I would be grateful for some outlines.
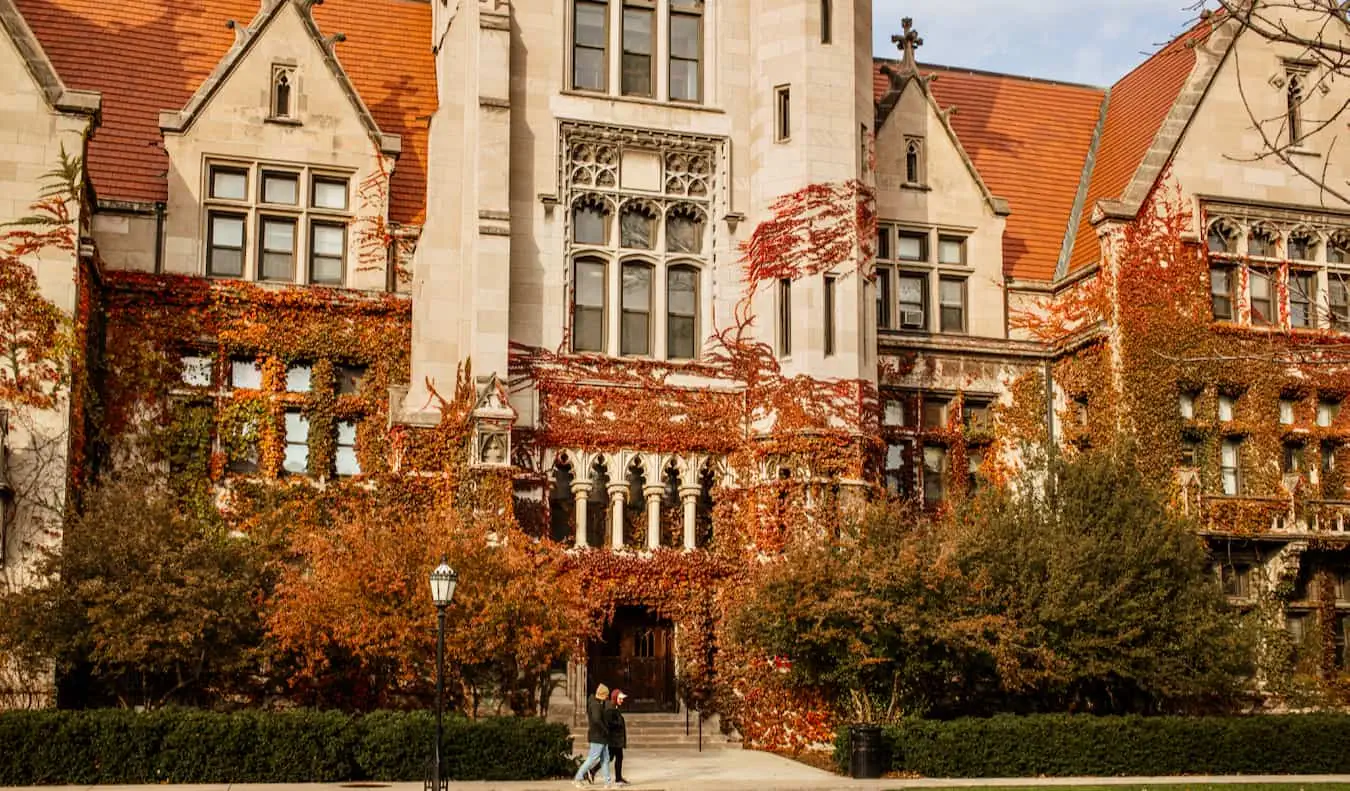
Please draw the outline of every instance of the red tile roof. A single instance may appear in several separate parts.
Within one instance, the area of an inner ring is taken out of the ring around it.
[[[233,43],[235,33],[225,26],[228,19],[246,26],[261,8],[256,0],[15,0],[67,87],[97,91],[103,95],[102,123],[90,143],[88,168],[100,198],[151,202],[165,199],[167,162],[158,125],[158,112],[182,108]],[[401,135],[402,149],[391,184],[390,219],[401,223],[421,223],[425,210],[427,119],[436,109],[434,57],[431,53],[431,7],[416,0],[329,0],[313,10],[318,27],[326,33],[344,32],[348,39],[336,47],[337,56],[383,132]]]
[[[1171,110],[1195,63],[1195,51],[1186,43],[1201,31],[1209,31],[1209,23],[1203,23],[1189,33],[1182,35],[1138,66],[1111,88],[1106,121],[1069,263],[1070,272],[1096,262],[1100,255],[1100,248],[1090,221],[1093,208],[1097,200],[1118,198],[1123,194],[1152,144],[1159,129]]]
[[[921,72],[937,77],[929,86],[940,108],[956,107],[949,120],[960,142],[992,193],[1009,201],[1011,207],[1004,238],[1004,271],[1017,278],[1050,280],[1054,274],[1105,91],[1099,88],[920,64]],[[889,88],[888,79],[880,73],[881,60],[874,67],[874,92],[878,100]]]

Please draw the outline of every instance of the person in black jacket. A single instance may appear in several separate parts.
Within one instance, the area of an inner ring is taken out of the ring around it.
[[[614,769],[615,785],[623,786],[629,783],[623,779],[622,771],[624,750],[626,746],[626,725],[620,707],[628,695],[617,689],[612,691],[605,707],[605,715],[608,728],[608,744],[610,756],[614,763]],[[588,774],[588,781],[594,782],[596,768],[592,767]]]
[[[608,743],[609,737],[608,718],[606,712],[606,703],[610,690],[605,684],[599,684],[592,699],[587,701],[587,712],[589,752],[574,777],[574,787],[584,788],[583,779],[598,764],[603,770],[603,775],[606,787],[611,786],[611,780],[609,764],[610,759]]]
[[[609,747],[614,763],[615,785],[628,785],[627,781],[623,777],[623,757],[626,744],[626,726],[623,715],[620,709],[627,695],[620,690],[614,690],[611,696],[611,705],[608,709],[609,739]]]

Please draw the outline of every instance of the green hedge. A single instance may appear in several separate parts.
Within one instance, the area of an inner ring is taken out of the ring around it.
[[[65,711],[17,711],[0,713],[0,786],[178,783],[270,783],[331,782],[354,780],[419,781],[424,777],[434,736],[434,718],[426,713],[383,712],[355,717],[333,712],[244,712],[224,714],[193,710],[171,709],[145,713],[117,710]],[[568,775],[575,769],[568,727],[531,718],[494,718],[474,720],[456,716],[445,719],[442,770],[453,780],[535,780]]]
[[[1003,715],[991,718],[947,721],[914,720],[884,729],[892,769],[931,777],[1132,776],[1213,774],[1350,774],[1350,715],[1304,714],[1219,717],[1096,717],[1088,715]],[[848,772],[850,749],[848,730],[844,728],[836,735],[835,760],[841,771]]]

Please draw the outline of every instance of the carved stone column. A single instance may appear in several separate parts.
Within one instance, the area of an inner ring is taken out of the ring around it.
[[[643,493],[645,498],[647,513],[647,549],[652,550],[659,548],[661,541],[661,527],[660,520],[661,500],[665,490],[662,485],[644,486]]]
[[[589,481],[574,481],[571,486],[575,504],[574,515],[576,521],[575,528],[575,545],[579,548],[587,546],[587,505],[592,486]]]
[[[697,500],[701,493],[701,487],[681,487],[679,491],[683,507],[683,522],[684,544],[685,550],[691,550],[696,548],[696,534]]]
[[[627,483],[610,483],[607,487],[611,505],[610,524],[611,548],[615,550],[624,549],[624,510],[629,487]]]

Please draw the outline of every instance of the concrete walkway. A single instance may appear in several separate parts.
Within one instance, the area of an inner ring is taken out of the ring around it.
[[[1242,783],[1350,783],[1350,775],[1318,776],[1266,776],[1105,778],[920,779],[855,780],[838,776],[777,755],[750,750],[723,750],[703,752],[662,750],[625,755],[625,771],[634,791],[826,791],[834,789],[866,789],[870,791],[909,788],[954,788],[978,786],[1041,786]],[[383,789],[389,791],[422,791],[422,783],[353,783],[349,784],[251,784],[41,787],[24,791],[166,791],[348,791],[352,789]],[[571,780],[521,782],[451,782],[451,791],[560,791],[571,788]]]

